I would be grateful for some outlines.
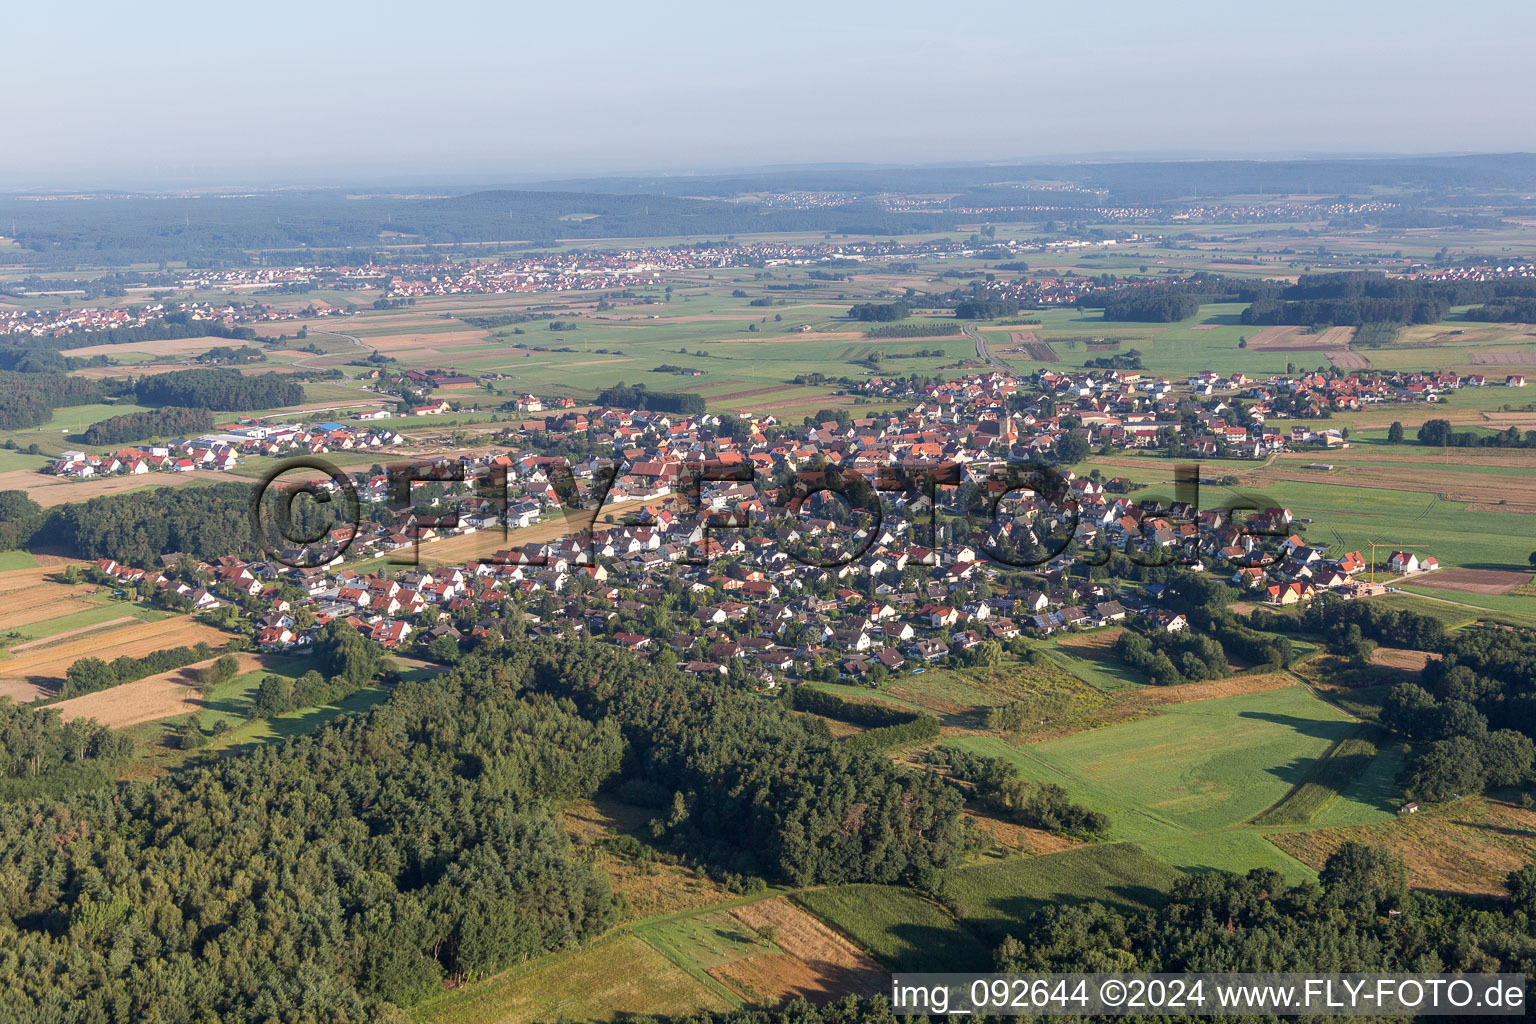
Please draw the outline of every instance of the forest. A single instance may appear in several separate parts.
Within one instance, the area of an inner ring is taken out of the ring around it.
[[[78,719],[65,723],[57,708],[17,704],[8,698],[0,698],[0,766],[7,777],[35,778],[46,773],[54,772],[67,765],[95,760],[116,761],[131,755],[134,745],[130,738],[90,719]]]
[[[0,1022],[27,1006],[51,1020],[389,1020],[390,1009],[539,954],[587,941],[612,923],[614,910],[605,876],[572,852],[549,804],[611,789],[656,807],[653,835],[737,888],[768,878],[798,884],[899,880],[955,862],[962,850],[961,795],[935,775],[902,770],[881,755],[833,740],[823,725],[749,691],[695,681],[666,666],[651,667],[607,645],[509,640],[432,680],[399,682],[384,705],[274,747],[197,756],[164,778],[87,788],[62,799],[0,803],[0,879],[47,878],[50,885],[0,883]],[[340,626],[317,649],[316,667],[336,679],[382,671],[377,655],[352,650]],[[81,740],[47,716],[40,743],[67,756]]]
[[[139,404],[161,406],[166,405],[227,411],[242,411],[264,409],[301,404],[304,399],[303,386],[287,376],[272,372],[246,376],[234,369],[202,368],[161,373],[140,378],[133,387]]]
[[[92,423],[84,433],[85,443],[94,446],[109,445],[142,440],[155,437],[182,437],[207,432],[214,426],[212,415],[208,408],[190,408],[178,406],[165,406],[157,409],[121,415]]]
[[[161,487],[64,504],[51,509],[39,535],[57,544],[64,545],[83,559],[112,558],[122,563],[148,568],[162,555],[179,551],[204,561],[231,554],[255,557],[259,552],[248,515],[252,492],[251,483],[230,481],[196,488]],[[312,503],[294,503],[297,517],[314,508]]]
[[[1240,315],[1241,323],[1256,325],[1307,325],[1424,324],[1442,321],[1454,306],[1511,301],[1536,297],[1536,281],[1521,280],[1477,281],[1423,281],[1389,278],[1381,272],[1351,272],[1302,275],[1295,284],[1281,291],[1277,297],[1257,299]]]
[[[693,415],[704,413],[705,401],[701,395],[685,392],[669,392],[651,391],[642,384],[628,386],[620,381],[616,386],[600,390],[596,400],[598,404],[626,408],[678,413]]]
[[[51,419],[55,408],[88,404],[99,400],[99,390],[96,382],[60,373],[48,372],[37,373],[0,370],[0,429],[15,430],[39,426]]]
[[[1190,318],[1198,312],[1200,303],[1194,295],[1160,292],[1152,295],[1131,295],[1110,299],[1104,307],[1104,320],[1143,322],[1176,322]]]
[[[905,302],[871,302],[855,304],[849,308],[848,315],[850,319],[865,322],[888,322],[906,319],[910,314],[910,310]]]

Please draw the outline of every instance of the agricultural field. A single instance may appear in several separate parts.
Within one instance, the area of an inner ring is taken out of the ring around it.
[[[8,610],[0,614],[0,692],[22,702],[55,694],[73,660],[89,655],[109,661],[121,655],[141,656],[154,650],[206,640],[215,645],[223,644],[224,633],[193,621],[190,616],[175,616],[141,603],[113,597],[110,590],[90,583],[71,584],[60,581],[58,564],[39,565],[27,555],[34,565],[23,566],[20,559],[11,559],[18,567],[0,571],[0,594]]]
[[[783,896],[737,903],[726,909],[638,924],[634,932],[673,961],[706,984],[723,987],[725,994],[751,1003],[770,1004],[798,996],[820,1002],[852,993],[867,993],[879,989],[884,980],[880,966],[861,949]]]
[[[216,648],[223,646],[228,634],[183,615],[169,615],[149,609],[135,611],[124,605],[124,613],[108,607],[88,616],[98,620],[84,625],[73,624],[83,620],[75,615],[51,621],[69,626],[61,632],[54,633],[10,650],[10,657],[0,661],[0,693],[28,699],[56,694],[70,666],[79,658],[92,656],[109,662],[121,656],[142,657],[156,650],[207,642]]]
[[[1325,817],[1318,823],[1336,826],[1299,832],[1276,832],[1267,836],[1271,843],[1310,866],[1317,867],[1343,842],[1352,840],[1384,846],[1398,855],[1407,866],[1409,885],[1434,891],[1502,895],[1505,876],[1536,859],[1536,813],[1505,800],[1491,797],[1472,797],[1372,822],[1334,822]]]
[[[894,971],[930,970],[947,971],[973,970],[990,962],[992,950],[948,912],[908,887],[857,884],[810,890],[797,894],[795,900],[851,939]]]
[[[961,971],[986,969],[996,945],[1008,934],[1020,935],[1020,928],[1030,915],[1047,905],[1098,902],[1124,909],[1157,905],[1182,872],[1132,843],[1109,843],[1040,856],[994,856],[943,872],[956,914],[905,888],[875,885],[847,885],[799,893],[796,900],[870,951],[893,971]]]
[[[945,741],[967,750],[1013,761],[1025,777],[1061,784],[1075,800],[1111,816],[1110,839],[1147,844],[1149,850],[1183,869],[1245,869],[1232,850],[1255,848],[1249,836],[1230,837],[1236,848],[1222,845],[1223,833],[1246,830],[1245,823],[1277,804],[1306,779],[1314,761],[1357,728],[1349,718],[1299,685],[1158,706],[1156,715],[1037,744],[1015,745],[993,737],[956,737]]]
[[[456,990],[417,1008],[412,1017],[421,1024],[526,1024],[551,1020],[610,1021],[623,1014],[681,1014],[697,1010],[726,1010],[737,1002],[692,975],[634,933],[622,933],[567,954],[537,960],[475,985]]]
[[[1134,843],[1107,843],[1040,857],[984,859],[979,863],[946,871],[945,876],[964,912],[960,921],[989,948],[994,948],[1008,933],[1023,938],[1019,924],[1045,906],[1097,902],[1124,910],[1158,905],[1182,873]]]
[[[1239,486],[1230,489],[1209,484],[1201,488],[1201,507],[1215,508],[1241,494],[1292,510],[1306,539],[1336,555],[1358,550],[1369,557],[1371,540],[1379,542],[1378,559],[1398,545],[1414,545],[1417,552],[1438,558],[1445,570],[1387,581],[1408,591],[1472,610],[1466,621],[1474,621],[1480,609],[1518,624],[1536,624],[1536,600],[1518,591],[1532,579],[1529,564],[1536,510],[1536,454],[1525,450],[1459,449],[1448,455],[1416,445],[1367,445],[1313,455],[1285,455],[1265,463],[1240,462],[1201,463],[1205,473],[1238,476]],[[1119,456],[1094,459],[1105,475],[1120,475],[1155,486],[1171,480],[1171,462],[1141,457]],[[1303,468],[1314,461],[1334,467],[1324,471]]]

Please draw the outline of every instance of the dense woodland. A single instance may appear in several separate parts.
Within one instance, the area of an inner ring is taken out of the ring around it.
[[[190,763],[166,778],[80,792],[63,800],[0,804],[0,1022],[30,1007],[52,1020],[390,1020],[387,1004],[408,1005],[439,989],[443,979],[480,977],[516,961],[592,938],[613,920],[613,905],[602,873],[573,855],[546,802],[588,796],[606,785],[656,805],[655,837],[735,885],[763,877],[799,884],[898,880],[954,862],[963,847],[959,794],[932,774],[902,771],[880,754],[836,741],[815,721],[747,691],[694,681],[606,646],[510,641],[431,681],[399,683],[384,706],[284,744]],[[378,671],[377,656],[340,639],[342,631],[324,635],[315,666],[340,678]],[[44,746],[65,740],[54,721]]]
[[[255,557],[256,550],[248,513],[252,490],[249,482],[226,482],[198,488],[161,487],[65,504],[52,510],[42,535],[87,559],[112,558],[123,563],[147,568],[155,564],[161,554],[181,552],[206,561],[233,554]],[[295,502],[296,512],[307,507]]]
[[[887,322],[903,320],[910,316],[910,309],[905,302],[867,302],[852,305],[847,313],[850,319],[865,322]]]
[[[651,391],[642,384],[629,386],[621,382],[613,387],[600,390],[596,400],[599,405],[696,415],[705,412],[705,402],[702,395],[686,392],[669,392]]]
[[[1114,321],[1159,322],[1174,322],[1188,319],[1199,311],[1200,300],[1193,295],[1173,293],[1159,293],[1150,295],[1132,295],[1111,299],[1104,307],[1104,319]]]
[[[84,433],[85,443],[93,446],[110,445],[158,437],[165,438],[190,436],[209,431],[214,426],[212,413],[206,408],[189,408],[171,405],[149,411],[130,413],[91,423]]]
[[[39,426],[51,419],[55,408],[88,404],[99,400],[99,389],[94,381],[52,372],[31,373],[0,370],[0,429],[15,430]]]
[[[6,777],[31,778],[57,771],[65,766],[94,760],[117,761],[132,753],[134,745],[131,739],[90,719],[76,719],[66,723],[56,708],[17,704],[9,698],[0,698],[0,769]]]
[[[271,372],[257,375],[244,375],[233,369],[199,368],[152,375],[141,378],[134,385],[136,400],[143,405],[188,407],[227,411],[240,411],[273,408],[303,403],[303,386],[288,376]]]
[[[1486,303],[1504,303],[1536,297],[1536,282],[1524,280],[1474,281],[1423,281],[1389,278],[1381,272],[1359,272],[1304,275],[1274,298],[1255,300],[1241,315],[1242,323],[1258,325],[1362,325],[1370,323],[1425,324],[1443,320],[1453,306]]]

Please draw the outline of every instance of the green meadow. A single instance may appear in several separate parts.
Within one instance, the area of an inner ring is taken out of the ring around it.
[[[1167,706],[1151,717],[1035,744],[1014,745],[994,737],[959,736],[945,741],[966,750],[1011,760],[1026,777],[1060,784],[1076,800],[1111,817],[1110,839],[1135,842],[1176,867],[1187,870],[1242,870],[1266,864],[1293,878],[1306,876],[1306,871],[1263,841],[1261,833],[1245,824],[1280,802],[1315,774],[1315,762],[1358,727],[1342,713],[1299,685],[1281,690]],[[1372,785],[1350,782],[1337,796],[1316,795],[1309,812],[1321,810],[1335,818],[1371,815],[1395,808],[1396,791],[1388,792],[1365,766]]]

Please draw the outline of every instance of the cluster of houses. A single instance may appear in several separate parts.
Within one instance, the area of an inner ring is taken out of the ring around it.
[[[313,455],[361,449],[382,449],[401,443],[401,436],[387,428],[350,426],[332,421],[315,425],[251,423],[222,426],[217,432],[192,438],[131,446],[99,454],[71,450],[62,453],[42,469],[43,473],[75,479],[88,479],[106,476],[193,472],[198,470],[227,471],[237,467],[243,458],[258,456]]]
[[[669,649],[687,670],[707,674],[745,673],[765,685],[814,669],[860,678],[966,656],[980,644],[1111,624],[1135,617],[1152,628],[1176,632],[1187,627],[1184,617],[1161,606],[1160,586],[1085,579],[1061,547],[1030,564],[1007,564],[996,552],[1048,546],[1047,537],[1065,532],[1083,549],[1111,550],[1215,573],[1258,601],[1287,606],[1325,592],[1353,598],[1380,590],[1357,578],[1368,567],[1358,551],[1335,557],[1305,541],[1288,509],[1243,514],[1136,497],[1128,483],[1061,471],[1062,492],[1049,497],[1024,487],[1005,496],[994,519],[969,535],[949,526],[935,539],[926,528],[931,510],[921,492],[886,491],[879,522],[850,516],[825,496],[796,503],[785,479],[822,480],[829,467],[879,483],[884,469],[951,471],[958,484],[935,493],[955,515],[965,484],[986,488],[1003,452],[1013,452],[1033,430],[1059,438],[1061,423],[1010,410],[1018,382],[998,373],[944,384],[905,413],[791,427],[770,416],[742,416],[745,429],[722,435],[718,417],[616,409],[564,413],[528,441],[566,447],[576,434],[597,446],[579,462],[529,449],[426,459],[417,475],[442,482],[441,495],[396,507],[397,487],[387,474],[363,479],[358,494],[371,510],[353,530],[338,528],[315,557],[266,561],[226,558],[205,566],[208,600],[259,598],[263,611],[255,639],[263,649],[303,648],[316,627],[340,619],[388,648],[441,638],[472,642],[514,616],[533,634],[584,634],[647,656]],[[363,571],[358,560],[476,531],[503,531],[481,549],[496,552],[457,566]],[[574,487],[588,509],[613,474],[604,501],[629,513],[623,525],[519,545],[516,531],[567,511]],[[1394,551],[1387,567],[1404,574],[1436,568],[1435,559]],[[687,467],[707,459],[722,477],[689,489]],[[276,588],[302,595],[299,607],[267,605]],[[507,483],[500,500],[486,493],[482,482],[490,475]],[[138,570],[104,565],[102,570],[130,584]],[[332,441],[339,423],[306,429]]]
[[[1489,384],[1484,375],[1446,372],[1361,375],[1312,373],[1255,380],[1241,373],[1202,373],[1178,382],[1133,371],[1095,370],[1064,372],[1041,370],[1033,375],[1029,399],[1013,398],[1023,390],[1018,379],[1000,372],[962,377],[943,382],[874,376],[851,390],[886,400],[909,400],[938,426],[974,424],[977,431],[998,431],[992,439],[1006,444],[1020,457],[1052,451],[1065,433],[1077,433],[1092,445],[1136,448],[1163,447],[1174,437],[1179,450],[1196,456],[1261,459],[1278,452],[1313,447],[1347,447],[1343,430],[1295,424],[1288,431],[1264,423],[1277,415],[1277,401],[1283,398],[1289,415],[1312,419],[1373,404],[1438,401],[1446,392]],[[1193,396],[1201,405],[1190,434],[1179,408]],[[1525,375],[1508,374],[1506,386],[1524,387]],[[1076,422],[1064,428],[1066,416]]]

